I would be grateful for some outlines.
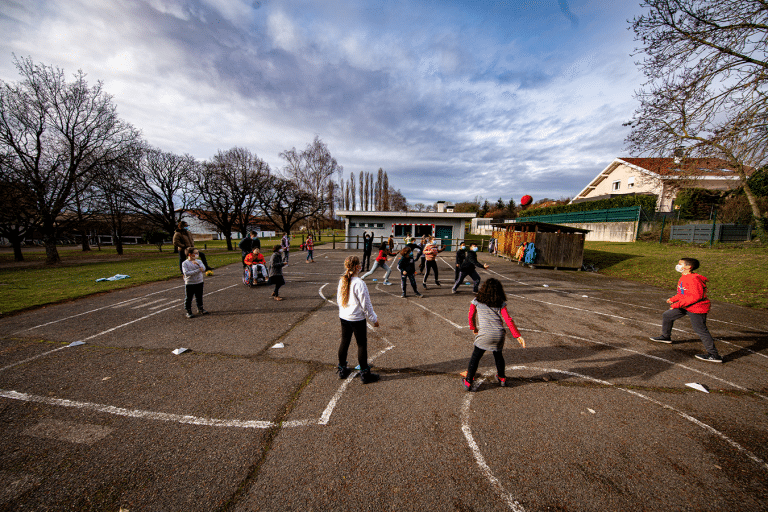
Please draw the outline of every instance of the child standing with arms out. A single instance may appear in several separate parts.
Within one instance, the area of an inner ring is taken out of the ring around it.
[[[191,308],[192,298],[195,296],[198,313],[204,315],[209,313],[203,307],[203,293],[205,266],[202,261],[197,260],[199,252],[193,246],[186,248],[187,259],[182,264],[182,269],[185,285],[185,308],[187,318],[194,318]]]
[[[671,334],[673,323],[678,319],[686,315],[690,318],[693,330],[700,338],[707,352],[706,354],[696,354],[696,358],[707,362],[722,363],[723,361],[716,348],[712,337],[706,325],[706,317],[712,305],[707,297],[707,278],[694,272],[700,265],[698,260],[693,258],[681,258],[674,269],[682,274],[677,285],[677,294],[666,301],[671,306],[662,316],[662,332],[661,336],[649,338],[653,341],[664,343],[672,343]]]
[[[494,278],[489,278],[480,287],[477,297],[470,303],[469,316],[469,327],[475,334],[474,349],[470,359],[466,377],[461,380],[466,390],[470,392],[481,357],[482,357],[486,350],[492,350],[497,370],[496,378],[502,388],[506,385],[505,362],[502,351],[504,347],[505,336],[504,321],[520,345],[525,348],[525,341],[518,331],[506,308],[506,297],[501,282]]]
[[[347,365],[347,355],[352,336],[354,334],[358,349],[358,361],[361,370],[360,377],[363,384],[379,381],[379,375],[371,373],[367,358],[367,332],[366,317],[372,322],[374,327],[379,327],[378,320],[371,303],[367,287],[358,275],[362,268],[359,258],[355,256],[348,256],[344,262],[345,270],[339,281],[337,292],[337,300],[341,325],[341,341],[338,352],[339,365],[337,371],[341,379],[347,378],[351,372]]]

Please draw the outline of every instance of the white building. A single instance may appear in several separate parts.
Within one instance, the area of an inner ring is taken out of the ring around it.
[[[429,235],[441,239],[448,250],[453,250],[459,242],[464,239],[466,221],[475,217],[476,213],[428,212],[373,212],[341,210],[335,213],[345,219],[346,249],[362,249],[363,232],[373,233],[375,246],[392,235],[395,239],[396,247],[402,247],[405,236],[414,236],[418,238],[424,235]]]

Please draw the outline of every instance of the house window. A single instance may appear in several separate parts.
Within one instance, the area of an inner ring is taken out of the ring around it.
[[[357,227],[357,224],[354,222],[350,222],[349,225],[350,228]]]
[[[620,190],[620,180],[619,180],[612,182],[612,191],[616,191]]]
[[[627,187],[628,189],[632,189],[634,187],[635,179],[634,177],[629,177],[627,181]]]

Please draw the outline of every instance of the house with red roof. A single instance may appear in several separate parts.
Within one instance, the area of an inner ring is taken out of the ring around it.
[[[591,181],[571,202],[573,203],[608,198],[624,194],[653,194],[658,196],[657,211],[664,212],[672,211],[678,190],[684,188],[701,188],[713,190],[732,190],[740,185],[739,176],[725,160],[714,158],[690,158],[683,160],[676,158],[616,158]]]

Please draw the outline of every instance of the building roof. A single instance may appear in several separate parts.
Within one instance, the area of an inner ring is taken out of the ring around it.
[[[402,218],[414,218],[418,219],[433,218],[472,219],[476,217],[476,213],[433,212],[391,211],[360,211],[336,210],[335,214],[344,217],[379,217]]]
[[[559,232],[557,231],[568,233],[587,233],[592,230],[569,226],[553,224],[535,221],[524,221],[522,222],[514,222],[492,223],[492,226],[502,228],[514,228],[514,231],[529,231],[533,230],[537,232]]]
[[[585,197],[613,172],[617,168],[622,165],[628,166],[645,175],[661,180],[691,179],[696,180],[738,180],[739,176],[726,160],[715,158],[693,158],[685,159],[683,163],[676,163],[675,158],[616,158],[585,187],[575,196],[574,200]],[[749,166],[746,170],[748,175],[755,171]]]

